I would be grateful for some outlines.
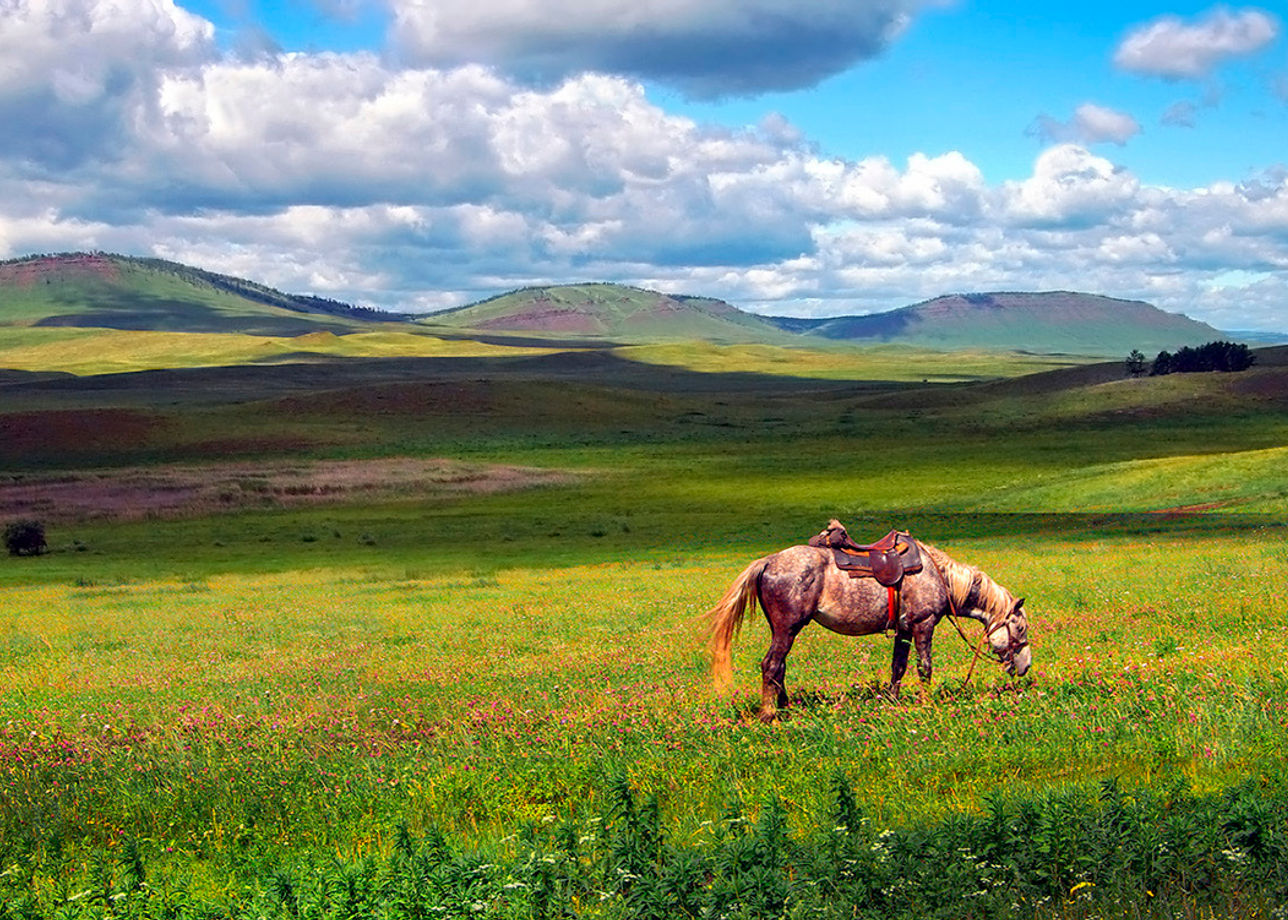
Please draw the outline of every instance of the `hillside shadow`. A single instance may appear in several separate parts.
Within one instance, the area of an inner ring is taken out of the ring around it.
[[[467,380],[564,382],[638,392],[703,395],[729,394],[786,395],[819,392],[836,395],[902,390],[921,385],[892,381],[842,381],[745,372],[709,373],[633,362],[601,349],[511,357],[407,357],[369,358],[310,355],[301,363],[281,363],[278,355],[270,362],[230,366],[163,369],[15,382],[15,386],[34,395],[91,395],[104,399],[137,396],[152,404],[197,399],[203,402],[237,401],[252,396],[263,399],[309,391],[320,391],[385,384],[431,383]]]
[[[320,331],[343,333],[352,332],[351,325],[301,313],[298,318],[287,315],[277,316],[265,313],[228,313],[187,300],[172,299],[133,292],[127,294],[104,291],[95,293],[94,302],[98,308],[89,311],[54,315],[41,318],[34,325],[48,327],[92,327],[134,331],[163,331],[205,333],[236,333],[267,336],[294,336]]]
[[[941,512],[912,509],[888,509],[841,515],[852,537],[860,543],[877,539],[893,528],[904,530],[923,541],[948,546],[956,541],[985,542],[994,539],[1012,546],[1026,538],[1076,542],[1118,537],[1133,538],[1158,534],[1199,536],[1208,534],[1265,532],[1268,538],[1288,530],[1288,521],[1272,514],[1189,511],[1180,509],[1140,512]],[[758,522],[739,531],[748,542],[748,552],[761,553],[803,542],[813,534],[786,532],[781,525]],[[695,545],[705,550],[736,538],[732,532]]]

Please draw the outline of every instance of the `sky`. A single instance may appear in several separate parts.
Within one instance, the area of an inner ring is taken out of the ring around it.
[[[281,288],[394,310],[431,312],[530,285],[602,280],[723,299],[756,312],[799,317],[870,313],[956,292],[1076,290],[1150,302],[1230,331],[1288,329],[1288,3],[1241,6],[1162,0],[1098,0],[1056,5],[997,0],[0,0],[0,259],[40,252],[98,250],[171,259]]]

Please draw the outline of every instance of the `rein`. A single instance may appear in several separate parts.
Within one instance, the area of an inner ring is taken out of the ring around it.
[[[977,645],[973,649],[970,642],[958,621],[960,615],[953,597],[951,587],[944,578],[950,611],[949,619],[968,650],[972,652],[972,659],[966,676],[962,682],[963,689],[968,685],[972,677],[976,665],[982,657],[981,653],[983,644],[987,639],[998,627],[989,628],[986,626]]]

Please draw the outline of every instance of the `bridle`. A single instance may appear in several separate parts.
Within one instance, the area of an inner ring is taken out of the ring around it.
[[[966,646],[972,653],[972,659],[967,675],[963,681],[963,687],[971,680],[976,663],[981,659],[983,646],[987,642],[992,650],[991,636],[1003,628],[1007,630],[1007,646],[1004,652],[994,652],[1001,664],[1013,663],[1016,655],[1028,645],[1027,638],[1017,645],[1015,636],[1011,627],[1011,617],[1009,611],[986,625],[978,643],[973,649],[958,621],[961,615],[955,602],[951,588],[945,578],[945,586],[949,604],[950,620]],[[972,580],[971,587],[963,601],[963,607],[975,592],[979,584],[978,572]]]
[[[996,653],[1001,661],[1005,664],[1008,660],[1013,661],[1016,655],[1028,645],[1027,637],[1018,643],[1012,628],[1012,617],[1009,613],[1000,618],[997,623],[986,628],[984,637],[992,647],[991,636],[1000,630],[1005,628],[1007,635],[1007,642],[1005,653]]]

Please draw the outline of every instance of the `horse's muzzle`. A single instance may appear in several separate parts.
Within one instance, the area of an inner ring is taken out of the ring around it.
[[[1024,676],[1031,667],[1032,660],[1031,649],[1026,643],[1022,648],[1018,650],[1007,665],[1006,670],[1013,676]]]

